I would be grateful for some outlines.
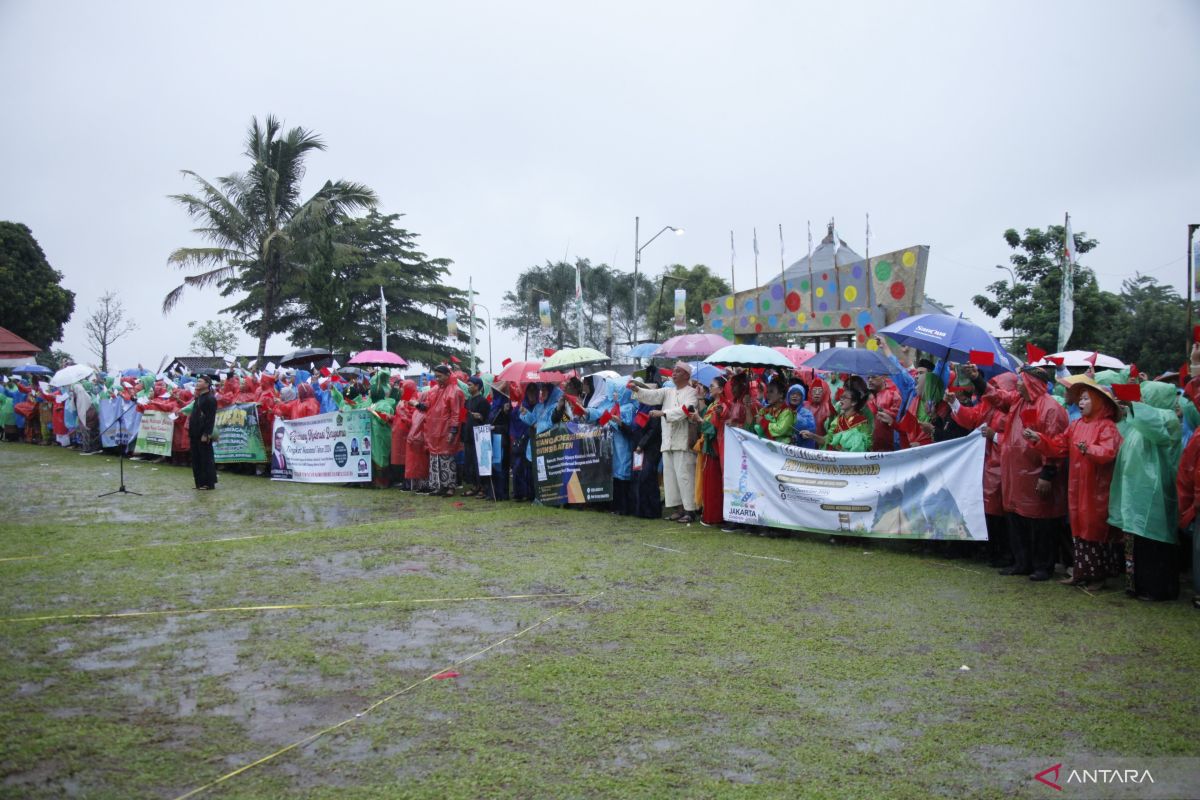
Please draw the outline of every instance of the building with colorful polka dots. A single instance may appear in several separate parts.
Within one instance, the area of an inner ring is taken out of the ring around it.
[[[826,236],[810,257],[806,256],[760,287],[703,301],[704,332],[721,334],[732,342],[755,343],[762,334],[781,334],[801,344],[814,343],[819,349],[822,344],[848,343],[875,349],[874,332],[886,325],[925,310],[924,290],[929,248],[924,244],[864,259],[835,234],[834,223],[829,223]]]

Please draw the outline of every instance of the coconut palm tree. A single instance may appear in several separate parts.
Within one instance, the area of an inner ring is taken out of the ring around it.
[[[325,150],[325,143],[314,133],[297,126],[283,134],[279,120],[269,114],[263,126],[254,118],[249,129],[245,154],[253,162],[249,171],[218,178],[215,185],[189,169],[182,172],[198,184],[198,192],[170,196],[186,208],[199,225],[194,231],[213,244],[209,247],[182,247],[171,254],[167,262],[182,269],[203,270],[188,277],[163,299],[163,314],[168,313],[180,299],[185,288],[220,286],[224,296],[245,292],[246,297],[230,308],[248,332],[258,337],[258,358],[261,363],[270,333],[278,332],[276,325],[284,279],[302,265],[306,250],[321,234],[356,210],[374,207],[378,198],[366,185],[342,181],[327,181],[311,198],[300,200],[305,158],[313,150]]]

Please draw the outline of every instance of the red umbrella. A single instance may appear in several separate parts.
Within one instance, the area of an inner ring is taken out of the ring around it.
[[[361,351],[347,362],[351,365],[364,366],[396,366],[403,367],[407,366],[407,362],[400,356],[387,351],[373,350]]]
[[[776,346],[772,348],[783,355],[791,361],[795,367],[800,367],[809,359],[816,355],[816,352],[805,349],[789,347]]]
[[[506,366],[495,378],[495,380],[524,385],[529,383],[546,382],[556,383],[566,379],[562,373],[540,371],[541,361],[514,361]]]

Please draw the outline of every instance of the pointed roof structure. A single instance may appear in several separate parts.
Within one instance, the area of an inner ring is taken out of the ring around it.
[[[30,362],[36,354],[40,353],[42,349],[5,328],[0,327],[0,367],[14,367],[23,365]]]
[[[811,273],[827,272],[838,266],[846,266],[865,259],[852,249],[836,234],[835,221],[831,219],[827,226],[827,234],[812,252],[812,266],[810,270],[808,254],[784,270],[784,277],[788,282],[797,281]]]

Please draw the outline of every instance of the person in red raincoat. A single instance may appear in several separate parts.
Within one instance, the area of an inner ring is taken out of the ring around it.
[[[988,534],[989,565],[998,568],[1008,568],[1013,562],[1008,537],[1008,529],[1001,488],[1001,441],[1005,428],[1006,414],[990,403],[980,402],[973,406],[964,406],[953,392],[947,392],[945,399],[951,410],[953,420],[960,426],[969,431],[979,429],[986,438],[986,443],[983,483],[985,518]],[[1017,378],[1015,374],[1006,372],[994,376],[989,383],[1001,392],[1016,392]]]
[[[895,448],[894,426],[901,416],[901,396],[893,381],[886,376],[876,375],[867,377],[867,384],[870,391],[870,398],[867,405],[874,420],[871,449],[875,452],[892,452]],[[817,430],[818,435],[824,435],[825,431],[818,423]]]
[[[1031,580],[1044,581],[1053,576],[1057,544],[1067,507],[1065,476],[1060,469],[1061,459],[1044,456],[1022,435],[1027,425],[1042,435],[1054,437],[1066,431],[1069,421],[1067,413],[1049,394],[1047,375],[1040,368],[1025,367],[1020,374],[1016,392],[1007,392],[990,386],[983,400],[1006,412],[1005,429],[1001,445],[1001,479],[1004,508],[1009,520],[1010,545],[1013,552],[1014,565],[1001,571],[1005,575],[1028,575]]]
[[[456,489],[456,474],[455,455],[461,445],[458,434],[462,422],[464,397],[447,365],[438,365],[434,370],[437,382],[420,401],[425,413],[424,438],[429,455],[429,479],[431,493],[447,497],[454,496]]]
[[[412,410],[411,419],[405,450],[405,478],[408,482],[410,490],[422,494],[429,493],[428,485],[429,471],[429,457],[424,438],[425,422],[425,413],[416,399],[408,402]]]
[[[417,399],[417,387],[413,380],[403,380],[400,389],[401,398],[396,407],[392,422],[392,443],[390,453],[390,462],[394,480],[403,490],[407,490],[405,463],[408,436],[411,428],[414,409],[408,401]]]
[[[319,402],[316,398],[312,385],[307,382],[302,382],[296,386],[297,396],[295,400],[275,404],[275,415],[284,419],[295,420],[314,416],[319,413]]]
[[[828,421],[837,415],[833,404],[833,400],[829,385],[823,378],[816,377],[811,381],[809,396],[806,405],[813,415],[816,425],[815,430],[818,435],[822,435],[826,433]]]
[[[1117,408],[1115,401],[1097,384],[1089,378],[1077,376],[1061,382],[1068,386],[1066,401],[1078,405],[1082,416],[1072,422],[1065,432],[1057,435],[1045,434],[1026,428],[1022,436],[1045,456],[1058,459],[1069,458],[1068,499],[1070,524],[1073,541],[1073,568],[1071,576],[1059,582],[1067,585],[1087,583],[1090,590],[1101,589],[1107,577],[1121,574],[1123,565],[1116,560],[1113,545],[1123,540],[1120,533],[1108,524],[1109,492],[1113,476],[1114,462],[1123,438],[1116,426]]]

